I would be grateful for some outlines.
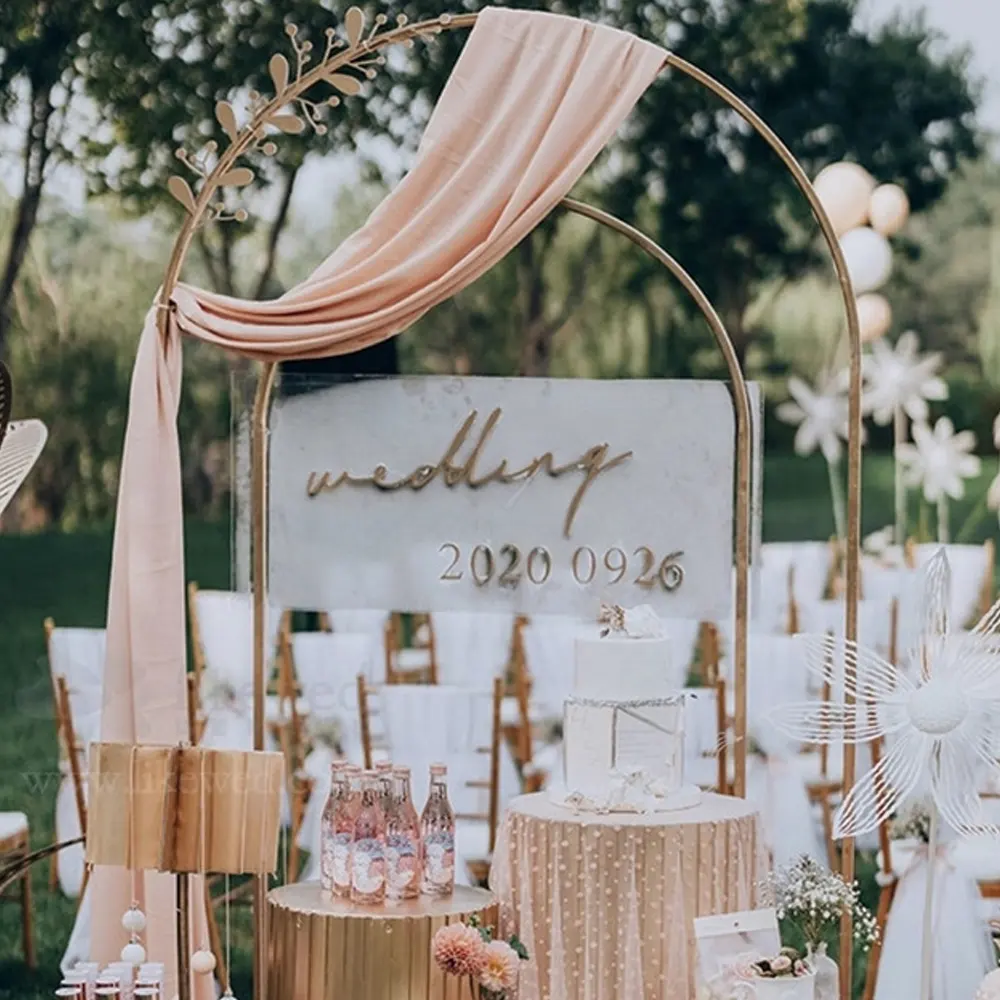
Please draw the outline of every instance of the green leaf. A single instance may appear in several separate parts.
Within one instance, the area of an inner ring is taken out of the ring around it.
[[[243,167],[239,167],[228,171],[219,178],[219,184],[223,186],[245,186],[253,182],[255,175],[253,171],[248,168]]]
[[[521,960],[527,961],[529,958],[529,954],[526,948],[517,935],[511,935],[508,941],[508,943]]]
[[[326,78],[331,85],[343,94],[347,96],[354,96],[360,93],[361,87],[361,81],[354,77],[346,74],[338,73],[333,73]]]
[[[357,7],[352,7],[347,10],[345,16],[344,23],[348,41],[351,48],[356,47],[360,40],[364,29],[365,21],[365,16],[362,10]]]
[[[274,54],[269,63],[269,72],[277,95],[285,90],[288,84],[289,78],[289,64],[286,58],[280,54]]]
[[[303,132],[306,126],[304,121],[296,115],[289,113],[279,113],[269,119],[269,123],[288,134],[299,134]]]
[[[195,212],[195,197],[187,181],[178,175],[173,175],[168,180],[167,185],[168,191],[192,216]]]
[[[231,141],[235,142],[239,131],[234,111],[231,105],[227,102],[223,101],[219,101],[216,105],[215,110],[216,118],[219,123]]]

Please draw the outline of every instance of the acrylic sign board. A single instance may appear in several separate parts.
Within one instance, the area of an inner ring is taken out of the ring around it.
[[[270,423],[269,589],[271,602],[281,607],[496,611],[594,616],[601,602],[651,605],[663,616],[708,618],[727,615],[731,607],[735,429],[731,396],[725,383],[698,381],[402,377],[286,386],[274,403]]]

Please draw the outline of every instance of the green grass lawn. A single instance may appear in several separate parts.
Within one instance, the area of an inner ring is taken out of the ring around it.
[[[57,758],[50,683],[41,624],[47,615],[64,625],[104,626],[111,542],[109,529],[68,535],[51,533],[0,539],[0,810],[23,810],[30,818],[33,842],[37,847],[53,841],[54,780],[42,795],[27,782],[25,774],[55,773]],[[36,932],[39,972],[28,974],[20,960],[19,908],[13,904],[0,906],[0,998],[38,998],[50,996],[59,980],[58,964],[71,927],[75,905],[47,889],[47,866],[40,865],[34,875]],[[834,531],[824,463],[783,457],[768,461],[765,473],[765,540],[787,540],[828,537]],[[225,525],[189,524],[187,532],[187,574],[205,587],[228,587],[230,578],[228,529]],[[872,531],[892,521],[892,463],[883,456],[870,457],[865,466],[864,531]],[[248,917],[246,911],[235,911],[233,988],[237,996],[249,997]],[[969,540],[998,535],[996,515],[982,516]],[[861,862],[859,870],[865,872],[865,895],[872,902],[875,894],[871,863]],[[976,504],[956,504],[954,534]],[[970,491],[975,498],[984,495],[992,470]]]

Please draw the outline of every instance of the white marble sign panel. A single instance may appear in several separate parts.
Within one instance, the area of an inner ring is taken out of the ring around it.
[[[663,616],[717,618],[731,609],[735,431],[732,400],[724,383],[696,381],[403,377],[343,382],[277,398],[271,418],[269,555],[271,600],[280,607],[498,611],[594,616],[601,602],[651,605]]]

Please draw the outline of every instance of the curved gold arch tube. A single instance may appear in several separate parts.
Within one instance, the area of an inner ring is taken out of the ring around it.
[[[726,364],[732,385],[736,430],[736,479],[734,552],[735,572],[735,623],[733,647],[735,705],[734,723],[734,793],[741,798],[746,794],[747,724],[746,698],[749,615],[749,572],[751,541],[750,524],[752,500],[751,479],[752,457],[752,429],[750,400],[744,374],[730,337],[713,305],[700,287],[677,260],[641,231],[610,214],[574,199],[566,198],[561,203],[562,207],[593,220],[623,235],[669,271],[678,281],[696,304],[709,326]]]
[[[709,74],[678,56],[668,53],[664,68],[674,68],[710,91],[739,115],[768,143],[792,176],[813,212],[831,255],[845,307],[849,351],[848,476],[846,559],[846,638],[856,640],[860,558],[861,417],[861,339],[855,300],[847,266],[834,228],[802,167],[770,127],[740,98]],[[257,750],[264,746],[266,572],[267,416],[278,365],[264,363],[254,405],[251,484],[254,629],[254,739]],[[744,487],[749,505],[750,439],[750,410],[745,380],[725,330],[707,298],[673,258],[637,230],[591,207],[568,200],[564,207],[614,228],[644,249],[674,274],[698,304],[723,352],[733,383],[737,430],[737,495],[742,498]],[[254,131],[252,127],[243,130],[223,153],[204,184],[176,240],[158,300],[161,332],[166,333],[166,316],[191,242],[222,176],[248,148]],[[369,39],[365,47],[373,51],[428,34],[474,26],[478,15],[462,13],[402,26]],[[266,997],[266,877],[256,877],[254,893],[255,923],[254,993],[260,998]],[[737,626],[734,645],[735,727],[738,735],[746,733],[746,629]],[[749,562],[749,506],[745,522],[741,520],[742,501],[737,503],[737,619],[748,612],[748,574],[738,571],[741,561]],[[850,1000],[852,956],[851,914],[845,914],[842,923],[840,959],[842,1000]],[[351,59],[349,51],[303,75],[292,93],[283,94],[282,105]],[[845,795],[855,781],[855,747],[845,741],[843,775]],[[735,749],[738,794],[745,790],[746,739],[738,739]],[[848,838],[843,844],[842,873],[849,882],[854,878],[854,841]],[[261,122],[279,109],[277,99],[262,106],[256,113]],[[853,664],[846,664],[844,669],[853,674]]]

